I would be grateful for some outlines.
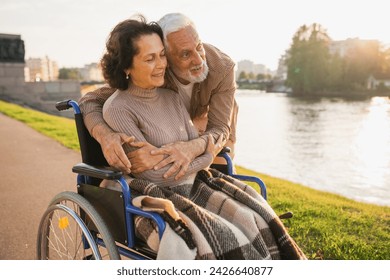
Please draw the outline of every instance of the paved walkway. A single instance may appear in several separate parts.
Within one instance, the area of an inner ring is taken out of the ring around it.
[[[67,190],[76,191],[76,176],[71,169],[73,165],[81,161],[81,157],[79,153],[66,148],[53,140],[35,131],[24,124],[5,116],[0,113],[0,260],[31,260],[35,259],[37,231],[39,222],[42,215],[53,196],[62,191]]]

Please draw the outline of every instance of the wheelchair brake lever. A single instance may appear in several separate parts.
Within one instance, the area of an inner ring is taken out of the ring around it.
[[[280,219],[289,219],[293,217],[293,213],[289,211],[280,215],[279,216]]]

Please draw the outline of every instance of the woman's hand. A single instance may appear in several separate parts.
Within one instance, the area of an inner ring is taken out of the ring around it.
[[[139,173],[144,171],[153,169],[153,167],[164,159],[164,155],[153,155],[152,156],[151,151],[157,149],[154,146],[146,142],[137,142],[133,141],[135,142],[130,143],[131,146],[140,148],[136,150],[127,154],[129,160],[130,160],[132,167],[132,169],[131,169],[133,173]]]
[[[186,173],[192,161],[198,156],[205,152],[205,140],[198,138],[185,142],[181,141],[165,145],[158,149],[151,151],[151,155],[163,155],[165,158],[153,168],[156,170],[158,170],[170,164],[172,165],[163,176],[165,179],[175,174],[175,179],[178,180],[183,177]]]
[[[216,142],[214,142],[214,139],[212,135],[210,134],[208,134],[208,143],[206,148],[206,152],[211,153],[213,156],[214,159],[222,149],[226,143],[226,140],[223,140],[223,134],[221,134]]]

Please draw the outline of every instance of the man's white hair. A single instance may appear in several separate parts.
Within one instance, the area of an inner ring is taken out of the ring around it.
[[[196,31],[196,27],[192,20],[183,14],[179,13],[169,13],[162,17],[158,22],[163,32],[164,38],[165,43],[167,44],[167,39],[166,41],[167,35],[168,35],[173,32],[175,32],[184,28],[188,26],[192,26]]]

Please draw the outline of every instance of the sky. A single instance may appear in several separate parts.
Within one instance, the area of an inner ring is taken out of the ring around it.
[[[316,23],[325,28],[332,40],[344,40],[348,38],[375,39],[386,45],[390,45],[390,18],[385,0],[342,0],[336,1],[320,0],[170,0],[40,0],[0,0],[0,33],[19,34],[24,41],[26,54],[25,59],[47,56],[58,63],[60,67],[79,67],[99,61],[104,51],[106,39],[115,25],[137,13],[143,14],[150,21],[157,21],[166,13],[181,12],[193,20],[203,42],[212,44],[227,54],[236,62],[247,59],[257,64],[263,64],[272,70],[276,70],[279,59],[291,45],[293,36],[302,25]]]

